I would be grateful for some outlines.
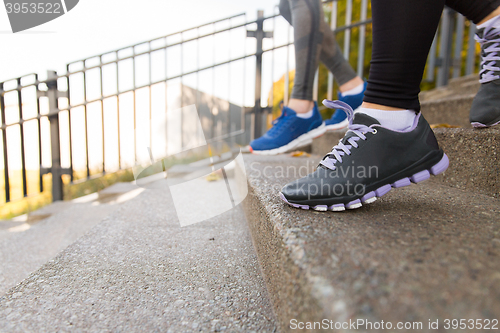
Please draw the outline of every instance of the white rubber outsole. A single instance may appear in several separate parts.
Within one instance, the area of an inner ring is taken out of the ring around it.
[[[295,148],[303,146],[312,143],[312,140],[324,134],[326,130],[324,121],[320,126],[300,136],[286,145],[274,149],[268,150],[252,150],[252,153],[258,155],[275,155],[288,152]]]
[[[345,120],[339,123],[330,125],[326,125],[326,131],[333,131],[347,128],[347,127],[349,124],[349,122],[347,118]]]

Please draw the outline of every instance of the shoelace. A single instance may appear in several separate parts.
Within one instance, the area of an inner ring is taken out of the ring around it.
[[[480,79],[480,83],[484,83],[492,81],[500,78],[500,28],[495,27],[500,21],[500,16],[491,22],[488,26],[484,28],[484,32],[480,38],[476,33],[475,39],[482,45],[485,45],[487,43],[491,44],[483,49],[484,52],[483,57],[481,64]]]
[[[348,130],[356,135],[348,138],[346,144],[339,142],[339,144],[333,147],[332,151],[326,155],[320,164],[331,170],[335,170],[337,162],[342,163],[342,156],[349,155],[351,154],[351,149],[358,147],[357,141],[366,139],[365,133],[375,133],[378,131],[371,127],[361,124],[353,124],[354,112],[348,104],[340,101],[323,100],[323,104],[330,109],[341,109],[346,112],[349,121]]]

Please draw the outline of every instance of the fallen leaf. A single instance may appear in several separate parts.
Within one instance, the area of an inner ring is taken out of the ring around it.
[[[433,129],[438,128],[460,128],[460,126],[456,125],[452,125],[445,123],[442,123],[438,124],[432,124],[429,126]]]
[[[308,157],[312,156],[310,154],[303,151],[293,151],[295,152],[291,152],[290,155],[292,157]]]

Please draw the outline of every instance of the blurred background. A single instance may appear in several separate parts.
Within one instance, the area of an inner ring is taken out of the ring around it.
[[[115,182],[134,179],[132,169],[134,165],[157,161],[182,150],[191,135],[194,119],[187,117],[165,121],[165,113],[195,104],[205,139],[215,147],[222,142],[221,147],[243,146],[266,130],[280,113],[280,103],[287,100],[292,88],[295,65],[292,28],[279,14],[277,1],[233,1],[225,0],[203,1],[109,1],[83,0],[73,10],[55,20],[23,32],[12,35],[6,12],[0,9],[0,110],[1,114],[0,165],[0,218],[7,218],[32,211],[54,200],[71,199],[97,191]],[[461,16],[446,8],[430,54],[422,86],[423,90],[445,85],[448,79],[477,72],[479,61],[479,50],[472,37],[476,28]],[[336,34],[345,56],[361,77],[367,77],[371,51],[371,13],[369,0],[324,1],[325,18]],[[317,72],[314,94],[317,100],[336,98],[335,78],[321,64]],[[332,110],[322,109],[323,118],[330,118]]]

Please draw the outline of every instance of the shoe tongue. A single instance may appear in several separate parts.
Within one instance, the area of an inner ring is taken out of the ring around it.
[[[366,126],[370,126],[374,124],[376,124],[380,125],[380,123],[374,118],[366,114],[358,112],[357,111],[354,115],[353,124],[361,124]],[[356,136],[356,134],[352,132],[348,131],[347,133],[341,141],[342,143],[347,144],[347,140],[351,137]]]
[[[285,106],[282,111],[282,112],[285,116],[296,115],[296,112],[292,109],[288,107]]]
[[[360,124],[368,126],[370,126],[374,124],[376,124],[380,125],[380,123],[374,118],[364,113],[357,112],[354,114],[353,123],[356,124]]]

